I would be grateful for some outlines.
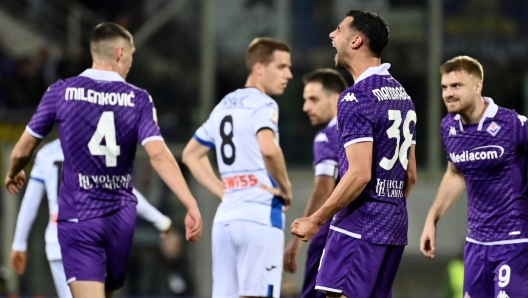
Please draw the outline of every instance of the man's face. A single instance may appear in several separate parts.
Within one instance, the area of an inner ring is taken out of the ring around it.
[[[350,57],[350,47],[349,45],[350,37],[352,34],[350,26],[353,21],[353,17],[346,17],[338,26],[335,30],[330,33],[330,37],[332,41],[332,45],[336,48],[337,52],[334,58],[335,66],[337,68],[344,69]]]
[[[263,83],[265,87],[265,93],[269,95],[282,95],[284,92],[288,82],[293,76],[290,69],[291,65],[291,60],[290,53],[283,51],[278,51],[278,50],[273,53],[271,62],[266,65],[262,64],[261,72]]]
[[[305,85],[303,95],[304,101],[303,110],[309,117],[311,124],[314,125],[326,124],[332,120],[335,115],[337,108],[337,101],[339,94],[325,90],[320,82],[310,82]]]
[[[441,79],[442,93],[443,99],[449,113],[460,114],[464,114],[470,111],[474,105],[480,94],[482,89],[482,81],[469,74],[465,71],[454,71],[442,75]]]
[[[119,55],[118,66],[117,64],[118,70],[118,72],[125,80],[127,76],[132,65],[133,59],[133,55],[135,51],[135,47],[134,47],[133,43],[128,42],[123,40],[122,43],[122,47],[119,51],[122,53]]]

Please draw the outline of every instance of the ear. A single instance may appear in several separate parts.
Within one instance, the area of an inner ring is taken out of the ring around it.
[[[476,83],[476,92],[480,94],[482,92],[483,86],[483,82],[482,80],[478,80]]]
[[[264,67],[263,63],[259,62],[256,62],[253,66],[253,70],[251,71],[257,75],[261,75],[263,67]]]
[[[115,57],[118,62],[123,58],[125,49],[124,48],[123,46],[120,46],[115,49]]]
[[[363,43],[363,39],[361,35],[355,35],[350,38],[350,45],[352,49],[358,49]]]

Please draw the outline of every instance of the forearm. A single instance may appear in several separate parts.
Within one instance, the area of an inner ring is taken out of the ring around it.
[[[196,158],[188,158],[185,162],[187,166],[191,172],[198,182],[214,195],[220,199],[222,199],[224,192],[224,188],[223,184],[220,180],[216,175],[207,156]]]
[[[370,176],[363,175],[360,170],[353,171],[349,170],[343,177],[330,196],[322,206],[311,217],[313,218],[321,225],[333,217],[334,215],[345,207],[358,197],[370,180]]]
[[[197,206],[197,202],[192,195],[186,183],[179,167],[175,159],[167,148],[163,153],[157,154],[152,156],[150,160],[152,166],[158,174],[171,190],[179,199],[187,209]]]
[[[439,220],[449,209],[459,197],[465,188],[465,182],[462,176],[450,173],[446,173],[443,178],[441,183],[436,197],[426,219],[426,223],[431,223],[436,225]]]
[[[264,155],[265,166],[268,172],[278,185],[279,188],[284,192],[289,192],[291,185],[287,175],[285,160],[281,150],[278,146],[277,148],[273,153],[268,155]]]
[[[321,207],[330,196],[332,194],[333,188],[327,187],[316,187],[312,192],[308,200],[303,216],[306,217],[310,216],[317,211],[317,210],[321,208]]]
[[[22,170],[28,164],[30,160],[34,150],[40,141],[40,139],[35,138],[26,131],[24,131],[20,139],[16,144],[13,149],[10,156],[8,172],[7,173],[8,177],[13,177]]]
[[[416,183],[416,178],[413,178],[408,176],[405,182],[403,191],[406,199],[409,198],[410,194]]]

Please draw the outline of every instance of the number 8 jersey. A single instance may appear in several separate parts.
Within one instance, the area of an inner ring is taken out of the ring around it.
[[[338,101],[339,168],[341,178],[345,175],[349,167],[346,155],[346,148],[353,144],[361,142],[373,142],[372,165],[371,181],[367,185],[358,198],[341,211],[334,217],[333,226],[372,243],[386,245],[407,245],[407,234],[408,220],[406,206],[406,199],[403,192],[404,186],[407,176],[408,159],[410,146],[416,143],[416,114],[413,102],[402,86],[388,72],[389,64],[384,64],[380,66],[369,68],[358,78],[354,84],[342,93]]]
[[[59,198],[59,220],[79,221],[104,216],[112,213],[128,204],[137,202],[132,192],[132,174],[134,157],[138,141],[143,145],[152,140],[162,140],[159,128],[157,124],[153,102],[146,91],[127,83],[116,72],[88,69],[78,76],[56,82],[47,90],[26,129],[36,138],[43,138],[57,121],[64,158],[62,182]]]
[[[267,172],[257,139],[257,133],[263,129],[272,129],[278,139],[278,106],[273,99],[255,88],[244,88],[232,92],[224,97],[211,113],[207,121],[196,131],[194,138],[203,145],[216,150],[218,165],[224,188],[224,196],[215,216],[214,224],[241,220],[254,222],[283,229],[282,201],[278,198],[274,198],[272,194],[260,188],[260,185],[274,186],[273,180]]]

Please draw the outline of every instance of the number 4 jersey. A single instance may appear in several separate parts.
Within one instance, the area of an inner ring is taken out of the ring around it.
[[[159,128],[156,122],[156,115],[153,103],[147,92],[125,82],[116,72],[88,69],[79,76],[56,82],[45,93],[36,111],[27,127],[28,132],[38,138],[43,138],[57,121],[64,156],[63,173],[59,204],[59,220],[83,220],[107,215],[136,200],[132,192],[132,171],[136,148],[138,141],[143,145],[152,140],[162,140]]]
[[[389,64],[384,64],[380,66],[369,68],[357,79],[355,83],[341,94],[338,103],[339,164],[341,178],[345,175],[349,167],[346,155],[346,148],[351,145],[362,142],[373,142],[372,165],[371,180],[357,198],[334,217],[331,229],[375,244],[390,245],[407,245],[408,218],[405,199],[403,191],[407,175],[408,158],[411,145],[416,143],[415,133],[416,117],[415,108],[411,99],[404,89],[388,72]]]
[[[257,133],[263,129],[271,129],[278,139],[278,106],[274,100],[255,88],[243,88],[226,95],[219,104],[215,107],[207,121],[196,131],[194,138],[203,145],[215,150],[219,169],[224,187],[224,196],[215,216],[214,223],[223,223],[237,220],[250,221],[283,229],[282,200],[273,197],[271,193],[262,189],[259,185],[274,186],[272,179],[267,172],[257,139]]]

